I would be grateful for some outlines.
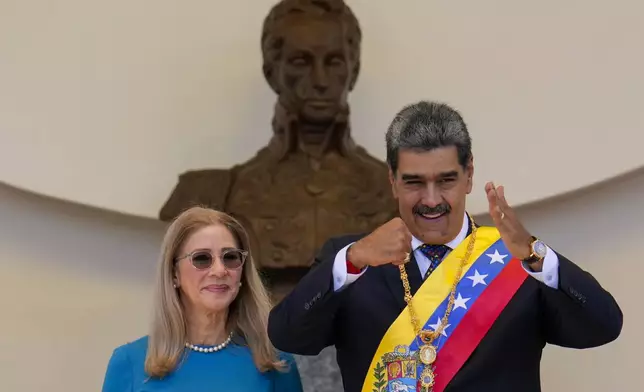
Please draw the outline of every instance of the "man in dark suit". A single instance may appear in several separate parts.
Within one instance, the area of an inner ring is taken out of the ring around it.
[[[580,349],[599,346],[615,340],[622,331],[622,312],[613,297],[589,274],[527,231],[505,199],[503,186],[485,185],[493,228],[477,227],[465,210],[466,195],[472,191],[473,160],[470,135],[460,114],[447,105],[429,102],[420,102],[400,110],[386,133],[387,156],[393,193],[399,204],[400,215],[367,235],[349,235],[329,239],[318,254],[314,266],[289,295],[272,310],[269,321],[269,336],[277,349],[302,355],[315,355],[327,346],[335,345],[345,392],[410,390],[463,392],[476,391],[540,391],[540,359],[545,343]],[[413,341],[406,340],[411,332]]]

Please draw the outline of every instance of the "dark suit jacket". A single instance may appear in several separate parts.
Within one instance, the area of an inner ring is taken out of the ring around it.
[[[446,392],[497,391],[540,392],[540,362],[542,350],[546,343],[579,349],[599,346],[615,340],[620,335],[623,319],[622,312],[613,297],[589,274],[557,252],[559,260],[559,290],[552,289],[532,277],[527,278],[470,357],[446,388]],[[334,238],[325,243],[317,257],[314,266],[289,295],[271,310],[268,331],[271,341],[279,350],[302,355],[316,355],[325,347],[335,344],[345,392],[360,392],[374,354],[385,332],[404,308],[403,289],[398,268],[392,265],[370,268],[357,280],[338,293],[333,290],[332,269],[336,253],[345,246],[361,238],[357,235]],[[406,265],[413,295],[421,284],[420,272],[416,262],[412,261]]]

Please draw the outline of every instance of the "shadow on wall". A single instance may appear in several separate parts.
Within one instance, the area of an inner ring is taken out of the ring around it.
[[[0,183],[0,238],[0,250],[5,254],[28,255],[30,263],[51,265],[55,260],[57,268],[70,268],[79,273],[85,272],[92,275],[105,275],[136,281],[150,281],[166,225],[162,222],[149,219],[128,216],[34,194]],[[21,248],[29,245],[28,251]]]

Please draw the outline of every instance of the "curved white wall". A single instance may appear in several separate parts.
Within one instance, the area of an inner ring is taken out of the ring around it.
[[[157,222],[98,211],[35,196],[6,186],[0,186],[0,308],[2,312],[0,326],[0,390],[27,392],[47,390],[53,392],[83,392],[100,390],[106,363],[115,346],[146,333],[152,277],[164,226]],[[644,383],[639,372],[644,344],[644,313],[641,306],[641,278],[644,274],[644,263],[641,256],[641,237],[644,232],[644,210],[641,196],[644,192],[644,170],[568,197],[520,209],[520,213],[527,227],[590,272],[616,297],[624,312],[625,323],[622,335],[614,344],[592,350],[580,351],[547,347],[543,361],[543,391],[634,392],[644,390]]]
[[[274,0],[199,1],[186,4],[173,1],[4,0],[0,6],[0,180],[42,194],[140,216],[155,217],[183,170],[229,166],[250,157],[270,139],[270,120],[274,98],[262,76],[259,41],[261,24]],[[423,98],[446,101],[461,109],[473,133],[478,180],[507,184],[517,204],[533,201],[591,184],[644,165],[640,147],[644,141],[644,84],[641,39],[644,35],[644,3],[636,0],[519,2],[511,0],[457,2],[349,0],[364,32],[362,71],[355,92],[351,95],[353,130],[356,140],[377,157],[384,158],[384,131],[396,111],[404,105]],[[485,211],[485,200],[480,192],[471,199],[472,212]],[[594,142],[581,147],[595,133]]]

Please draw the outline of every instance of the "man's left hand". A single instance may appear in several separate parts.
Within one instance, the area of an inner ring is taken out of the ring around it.
[[[531,254],[530,244],[532,239],[531,235],[520,222],[514,210],[510,207],[505,198],[503,186],[495,187],[491,181],[484,186],[489,204],[489,213],[506,246],[514,258],[521,260],[528,258]]]

